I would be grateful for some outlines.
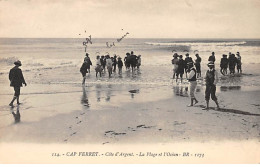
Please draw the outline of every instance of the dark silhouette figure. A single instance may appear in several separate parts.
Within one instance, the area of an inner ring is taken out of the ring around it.
[[[197,73],[197,78],[201,77],[201,56],[200,58],[199,54],[194,55],[196,56],[195,65],[195,66]]]
[[[18,106],[20,104],[19,100],[20,94],[20,86],[21,88],[23,83],[26,87],[27,85],[23,76],[22,70],[18,67],[21,66],[22,66],[21,61],[19,61],[19,60],[14,62],[15,66],[15,67],[12,68],[9,73],[10,86],[13,87],[14,87],[14,92],[15,90],[14,96],[12,100],[9,105],[9,106],[13,106],[13,103],[16,99],[17,101]]]
[[[229,62],[228,57],[227,59],[227,55],[223,54],[223,57],[221,58],[220,67],[221,68],[220,71],[222,75],[227,75],[227,70]]]

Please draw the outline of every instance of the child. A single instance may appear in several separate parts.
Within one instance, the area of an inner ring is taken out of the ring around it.
[[[141,55],[138,55],[137,60],[137,68],[139,71],[139,67],[141,66]]]

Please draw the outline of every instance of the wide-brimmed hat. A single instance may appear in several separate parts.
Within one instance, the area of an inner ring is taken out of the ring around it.
[[[210,66],[214,66],[214,62],[211,61],[206,65]]]
[[[119,59],[121,59],[120,55],[118,58]]]
[[[16,65],[22,66],[21,62],[22,61],[18,60],[13,63]]]

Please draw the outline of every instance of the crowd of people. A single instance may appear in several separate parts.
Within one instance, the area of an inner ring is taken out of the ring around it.
[[[182,83],[184,71],[187,79],[190,83],[190,90],[191,104],[188,106],[192,106],[199,102],[196,98],[194,93],[197,85],[197,78],[201,77],[201,57],[196,53],[196,58],[194,62],[187,52],[185,59],[183,59],[183,56],[176,53],[174,53],[172,61],[173,67],[173,80],[176,76],[176,83],[178,80],[179,75]],[[141,65],[141,55],[136,56],[132,50],[131,53],[127,53],[123,61],[121,57],[116,55],[109,57],[111,56],[107,54],[105,57],[104,55],[96,57],[96,64],[95,69],[96,73],[96,77],[101,76],[106,73],[106,68],[110,78],[112,73],[116,73],[116,69],[118,66],[118,72],[121,76],[123,67],[125,64],[126,70],[130,71],[132,68],[132,72],[139,69]],[[219,106],[217,98],[215,94],[216,92],[216,84],[218,81],[218,73],[215,69],[215,64],[214,64],[216,60],[214,51],[212,54],[208,59],[208,64],[207,64],[209,68],[206,72],[204,77],[206,85],[205,93],[206,107],[205,109],[209,109],[209,101],[210,97],[216,104],[219,110]],[[14,87],[14,96],[12,100],[9,105],[13,106],[14,101],[16,100],[18,105],[20,104],[19,100],[20,92],[20,88],[24,83],[25,87],[27,85],[25,81],[21,69],[18,67],[21,66],[21,61],[14,61],[15,66],[10,70],[9,74],[10,86]],[[239,51],[236,58],[235,54],[229,53],[229,57],[227,59],[227,55],[223,54],[223,58],[221,58],[220,66],[221,68],[220,72],[224,75],[228,74],[227,73],[227,68],[229,68],[231,74],[235,74],[235,68],[237,67],[238,74],[242,72],[241,61],[241,57]],[[90,68],[92,64],[88,53],[87,52],[82,65],[80,71],[83,77],[82,85],[86,84],[85,83],[87,73],[90,73]]]
[[[97,55],[96,58],[96,64],[95,69],[96,73],[96,77],[98,77],[98,73],[101,78],[103,73],[104,75],[106,71],[106,68],[109,76],[110,78],[112,74],[112,73],[116,73],[118,67],[118,74],[121,75],[123,66],[125,65],[126,70],[132,70],[133,73],[137,68],[138,71],[141,65],[141,55],[136,56],[132,50],[131,53],[126,53],[124,60],[119,56],[115,54],[114,56],[110,56],[108,53],[106,56],[102,55],[102,56]],[[83,77],[83,81],[82,84],[85,84],[86,74],[86,73],[90,73],[90,67],[92,64],[91,59],[90,61],[89,55],[90,54],[86,53],[86,58],[85,56],[84,61],[80,69],[80,73],[81,72]]]
[[[191,102],[188,106],[192,106],[198,102],[194,94],[197,84],[197,78],[201,77],[201,58],[199,54],[195,54],[196,58],[194,62],[187,52],[186,56],[184,60],[183,61],[183,56],[176,53],[174,53],[172,61],[173,67],[173,78],[174,80],[176,76],[176,82],[178,81],[179,75],[182,83],[184,71],[185,72],[187,80],[189,81],[190,85],[189,87]],[[209,101],[210,97],[216,103],[217,107],[219,110],[219,106],[218,101],[216,95],[216,85],[218,81],[218,73],[215,69],[215,60],[216,62],[215,54],[213,51],[211,55],[208,59],[208,64],[207,64],[209,68],[206,72],[204,77],[206,85],[205,94],[206,105],[205,109],[209,109]],[[231,75],[235,73],[235,69],[237,66],[237,71],[238,73],[242,73],[242,68],[241,57],[239,52],[237,52],[237,58],[234,53],[233,55],[230,51],[228,59],[226,55],[224,53],[222,59],[221,57],[220,66],[220,71],[222,75],[227,75],[227,71],[228,67]]]
[[[226,54],[223,54],[223,57],[221,59],[220,66],[221,70],[220,71],[222,75],[227,75],[227,70],[229,67],[230,74],[234,74],[235,73],[235,69],[237,66],[237,71],[238,73],[242,73],[242,66],[241,57],[239,52],[236,53],[237,56],[236,56],[230,52],[229,51],[229,55],[228,59]]]
[[[194,56],[196,56],[195,62],[189,55],[189,53],[187,53],[185,59],[183,59],[183,56],[176,53],[174,53],[172,61],[173,67],[173,78],[174,80],[176,76],[176,81],[177,83],[179,76],[181,80],[182,83],[183,78],[183,74],[185,73],[187,79],[187,72],[188,72],[190,67],[194,65],[195,65],[196,71],[196,78],[201,77],[201,58],[198,53]]]
[[[193,62],[193,60],[190,56],[189,53],[187,53],[185,59],[183,59],[183,56],[176,53],[174,53],[172,61],[173,67],[173,79],[177,78],[176,79],[176,83],[180,77],[182,83],[183,78],[183,74],[185,73],[187,79],[188,64],[191,63],[194,65],[197,73],[196,77],[198,78],[201,77],[201,60],[202,60],[199,54],[195,54],[196,58]],[[229,51],[229,56],[228,58],[226,54],[223,54],[220,63],[220,71],[222,75],[226,75],[228,74],[227,70],[229,67],[230,74],[235,74],[235,69],[237,66],[237,71],[238,73],[242,73],[242,66],[241,57],[239,52],[236,53],[236,55],[230,52]],[[213,53],[212,51],[212,55],[208,57],[208,62],[213,62],[214,64],[216,60],[214,51]]]

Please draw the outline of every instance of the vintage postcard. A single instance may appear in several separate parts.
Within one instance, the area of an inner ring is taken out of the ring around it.
[[[0,0],[0,164],[7,164],[167,164],[256,164],[260,163],[260,32],[260,0],[254,0],[92,0]]]

